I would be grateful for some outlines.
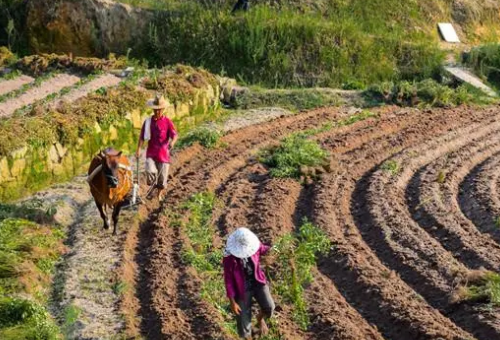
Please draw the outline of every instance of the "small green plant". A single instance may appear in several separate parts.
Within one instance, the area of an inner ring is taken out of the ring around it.
[[[332,245],[324,233],[306,219],[304,219],[296,235],[288,234],[279,239],[273,248],[277,255],[277,263],[274,269],[274,278],[278,294],[294,306],[293,312],[295,320],[302,329],[306,330],[309,324],[309,318],[307,310],[307,305],[303,295],[304,287],[313,280],[311,269],[316,263],[317,255],[327,253]]]
[[[207,148],[212,149],[218,146],[221,136],[222,138],[222,133],[215,129],[207,127],[201,127],[189,132],[185,136],[180,139],[178,144],[180,148],[192,145],[196,142],[200,143],[203,146]]]
[[[116,282],[112,285],[112,289],[115,295],[122,295],[128,288],[127,284],[125,282],[121,281],[117,282]]]
[[[71,338],[73,334],[75,326],[81,313],[81,309],[73,304],[71,303],[64,308],[64,319],[63,323],[62,328],[63,333],[67,339]]]
[[[495,220],[495,226],[496,228],[500,228],[500,216],[498,216]]]
[[[387,160],[381,165],[381,169],[384,171],[388,172],[392,175],[395,175],[399,172],[400,168],[399,164],[394,160]]]
[[[492,272],[487,272],[479,278],[470,286],[466,287],[464,295],[465,299],[469,300],[480,301],[484,301],[494,307],[500,307],[500,274]]]
[[[283,177],[300,178],[301,173],[300,170],[301,166],[307,166],[312,167],[324,164],[328,158],[328,153],[319,146],[317,142],[307,139],[304,134],[299,133],[290,135],[282,140],[279,146],[264,150],[260,153],[260,161],[270,167],[270,174],[272,177],[285,178]]]
[[[339,127],[351,125],[357,122],[365,120],[369,118],[373,118],[378,117],[378,115],[368,110],[364,110],[358,114],[355,114],[348,117],[335,124]]]
[[[438,174],[437,179],[437,181],[439,184],[443,184],[445,182],[446,178],[446,174],[442,169]]]
[[[223,327],[230,334],[235,336],[237,332],[225,293],[225,289],[222,277],[222,250],[214,247],[212,241],[214,236],[215,230],[212,219],[213,210],[217,203],[214,193],[202,192],[194,195],[183,204],[182,208],[189,217],[185,222],[177,221],[176,224],[179,224],[185,231],[189,241],[185,246],[182,254],[183,260],[194,268],[202,278],[203,282],[201,289],[201,297],[207,301],[217,309],[224,318]]]

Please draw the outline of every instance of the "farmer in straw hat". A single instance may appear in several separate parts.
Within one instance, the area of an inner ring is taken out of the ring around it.
[[[145,120],[142,127],[137,149],[136,156],[138,159],[142,146],[146,140],[148,143],[146,157],[146,167],[147,181],[148,185],[156,185],[158,199],[161,201],[163,198],[163,193],[166,188],[169,170],[170,160],[170,149],[174,147],[178,137],[174,124],[169,118],[162,114],[167,105],[167,103],[163,96],[156,95],[156,97],[148,101],[148,106],[152,108],[154,112],[153,116]]]
[[[232,311],[236,314],[238,332],[241,338],[248,339],[252,339],[251,318],[252,300],[255,299],[259,305],[261,310],[257,318],[259,330],[261,335],[267,335],[268,329],[265,320],[272,316],[275,306],[274,302],[271,296],[264,272],[260,265],[260,257],[269,251],[270,247],[266,246],[261,243],[256,235],[246,228],[239,228],[228,237],[227,244],[223,260],[224,277],[227,294],[230,301]]]

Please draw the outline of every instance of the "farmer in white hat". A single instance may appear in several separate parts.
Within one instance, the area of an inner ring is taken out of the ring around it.
[[[161,201],[163,198],[163,193],[166,188],[169,170],[170,160],[170,149],[174,147],[178,137],[174,124],[169,118],[162,114],[167,104],[163,96],[156,95],[155,98],[148,101],[148,106],[152,108],[154,112],[153,116],[146,119],[143,124],[136,153],[137,159],[140,155],[140,152],[145,140],[148,142],[146,157],[146,167],[147,181],[148,185],[156,185],[158,199]]]
[[[240,337],[246,339],[252,339],[251,318],[252,300],[255,299],[259,305],[261,310],[257,318],[259,328],[261,335],[267,335],[268,329],[265,320],[272,316],[275,306],[274,302],[271,296],[264,272],[260,265],[260,256],[266,254],[270,247],[262,244],[256,235],[246,228],[239,228],[228,237],[227,244],[223,260],[224,277],[227,294],[230,301],[232,311],[236,314],[238,332]]]

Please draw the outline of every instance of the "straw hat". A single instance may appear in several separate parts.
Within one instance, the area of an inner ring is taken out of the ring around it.
[[[257,236],[253,232],[246,228],[240,228],[235,231],[228,237],[226,249],[229,253],[236,257],[241,258],[246,258],[251,256],[255,254],[258,250],[260,246],[260,242]]]
[[[148,100],[147,104],[150,108],[155,109],[162,109],[166,108],[167,104],[167,102],[165,99],[162,95],[157,94],[154,99],[152,99]]]

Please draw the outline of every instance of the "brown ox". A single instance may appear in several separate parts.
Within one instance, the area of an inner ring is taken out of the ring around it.
[[[110,224],[110,220],[106,213],[107,209],[113,207],[112,219],[114,224],[113,235],[116,235],[117,231],[118,217],[121,209],[125,204],[125,199],[132,187],[132,172],[128,158],[112,148],[108,148],[95,156],[92,161],[88,173],[88,180],[91,192],[104,223],[104,229],[109,229]]]

